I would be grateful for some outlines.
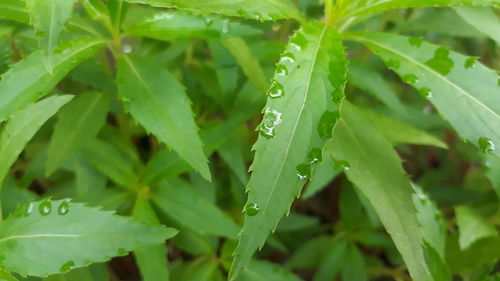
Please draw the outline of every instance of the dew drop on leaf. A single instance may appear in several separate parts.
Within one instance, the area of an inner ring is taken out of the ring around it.
[[[69,200],[65,200],[59,205],[58,210],[58,214],[61,215],[65,215],[69,213],[69,208],[70,202]]]
[[[213,20],[211,18],[207,17],[205,18],[204,19],[205,23],[207,27],[209,27],[213,24]]]
[[[264,115],[264,117],[262,123],[259,128],[260,134],[265,137],[269,139],[274,137],[275,135],[274,130],[275,126],[281,123],[282,122],[281,117],[281,113],[275,110],[268,108],[266,108]]]
[[[418,37],[411,37],[413,38],[409,38],[409,42],[412,46],[419,47],[421,46],[423,41],[422,38]]]
[[[481,152],[486,154],[489,153],[493,152],[496,148],[495,145],[491,139],[484,137],[480,137],[478,141],[478,144]]]
[[[301,50],[307,47],[307,40],[303,34],[301,33],[303,32],[296,32],[292,37],[290,41],[297,50]]]
[[[49,215],[51,213],[52,209],[52,204],[49,199],[45,201],[41,202],[39,206],[39,213],[44,216]]]
[[[343,160],[336,160],[335,163],[336,167],[342,168],[345,171],[349,171],[350,169],[350,165],[347,161]]]
[[[400,61],[392,59],[389,59],[386,64],[387,64],[388,67],[392,69],[399,69],[400,65]]]
[[[338,111],[331,112],[333,111],[327,111],[325,112],[324,112],[320,119],[318,123],[317,129],[320,137],[323,139],[329,139],[333,138],[333,128],[340,115]]]
[[[76,264],[72,261],[69,261],[67,262],[61,266],[60,271],[62,273],[64,273],[70,271],[75,265]]]
[[[467,69],[474,67],[475,64],[478,58],[479,57],[470,57],[468,58],[467,58],[464,64],[464,67]]]
[[[408,74],[408,75],[403,76],[403,78],[402,78],[405,83],[412,84],[416,84],[414,83],[418,82],[418,77],[416,75],[412,74]]]
[[[432,98],[432,92],[429,88],[425,87],[420,89],[419,88],[419,92],[422,97],[426,99],[428,99]]]
[[[447,75],[451,70],[454,65],[453,59],[449,58],[449,49],[448,49],[444,47],[440,47],[434,52],[434,57],[427,61],[426,64],[427,65],[436,71],[443,75]]]
[[[317,162],[322,162],[322,150],[319,148],[314,148],[309,152],[308,156],[308,160],[310,164],[319,163]]]
[[[253,216],[257,215],[260,209],[256,203],[255,203],[250,202],[246,204],[244,210],[245,214],[249,216]]]
[[[303,164],[299,164],[296,168],[297,171],[296,174],[301,180],[306,180],[311,179],[312,175],[311,169],[311,165],[308,163],[301,163]]]
[[[224,34],[228,33],[229,31],[229,20],[225,19],[222,22],[221,32]]]
[[[284,88],[280,83],[275,80],[274,79],[268,92],[269,97],[273,99],[281,98],[284,97],[285,93]]]
[[[338,88],[333,91],[332,91],[331,95],[332,101],[338,104],[343,100],[345,96],[344,91],[342,88]]]
[[[288,70],[286,66],[281,64],[278,64],[276,67],[276,76],[280,76],[283,77],[288,75]]]
[[[280,61],[280,62],[284,63],[282,62],[294,63],[296,59],[295,60],[295,56],[291,53],[289,52],[285,52],[287,53],[282,54]]]

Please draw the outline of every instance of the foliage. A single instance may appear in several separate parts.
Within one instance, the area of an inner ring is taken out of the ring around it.
[[[0,280],[128,280],[165,281],[344,280],[489,281],[498,279],[500,207],[500,127],[499,28],[499,0],[29,0],[0,0]]]

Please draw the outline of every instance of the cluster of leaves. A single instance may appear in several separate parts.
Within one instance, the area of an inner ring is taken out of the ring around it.
[[[0,228],[0,280],[132,280],[140,275],[144,281],[277,280],[352,280],[479,281],[498,280],[500,211],[500,80],[496,71],[500,39],[499,0],[10,0],[0,0]]]

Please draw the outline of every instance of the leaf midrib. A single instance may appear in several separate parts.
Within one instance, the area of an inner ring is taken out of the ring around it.
[[[305,91],[304,99],[297,118],[292,132],[292,136],[289,141],[287,147],[283,160],[273,183],[270,195],[269,195],[262,211],[262,216],[258,217],[258,223],[263,219],[271,198],[276,190],[276,186],[278,181],[279,180],[289,153],[291,145],[295,137],[295,133],[297,129],[299,121],[303,112],[309,92],[309,88],[311,83],[312,75],[314,71],[317,60],[317,56],[321,48],[325,33],[328,27],[325,25],[323,28],[319,38],[317,46],[314,52],[314,54],[307,81],[308,81]],[[255,227],[251,234],[251,238],[248,242],[244,252],[246,252],[248,248],[255,236],[254,234],[257,230]]]
[[[39,234],[19,235],[15,235],[7,237],[0,239],[0,243],[3,243],[12,240],[28,239],[47,238],[76,238],[97,237],[101,237],[105,238],[112,237],[120,237],[137,236],[137,234],[67,234],[47,233],[43,233]]]
[[[442,75],[426,65],[400,52],[382,44],[379,42],[370,40],[364,37],[358,37],[354,35],[349,35],[349,37],[355,39],[356,37],[358,41],[366,41],[378,46],[391,52],[405,59],[426,70],[433,74],[441,80],[445,82],[458,90],[458,91],[463,93],[468,98],[482,107],[488,112],[498,119],[500,119],[500,115],[499,115],[484,104],[471,95],[465,90]]]
[[[343,120],[341,121],[346,129],[346,131],[350,134],[352,138],[356,143],[359,149],[359,151],[362,155],[364,159],[369,159],[369,158],[366,152],[356,136],[349,126]],[[381,183],[383,182],[380,178],[377,172],[374,171],[371,165],[368,165],[368,168],[373,176],[378,179],[377,181],[380,186],[385,186]],[[406,234],[407,232],[404,226],[404,222],[403,224],[401,218],[397,213],[397,223],[400,229]],[[386,192],[382,192],[381,195],[389,202],[391,202],[393,206],[396,205],[389,195],[388,197]],[[413,247],[410,248],[411,255],[414,259],[414,264],[416,265],[420,264],[417,258],[413,254]],[[407,239],[408,235],[401,235],[405,240],[404,244],[408,245],[412,244],[410,240],[411,239]],[[386,188],[382,188],[383,191],[386,191]],[[365,163],[369,163],[369,161],[364,161]]]

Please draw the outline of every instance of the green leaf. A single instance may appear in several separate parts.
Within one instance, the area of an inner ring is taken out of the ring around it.
[[[3,281],[18,281],[17,279],[12,276],[6,271],[5,271],[2,269],[0,269],[0,280]]]
[[[5,74],[0,82],[0,91],[2,94],[0,101],[0,122],[7,119],[18,110],[26,106],[52,90],[57,84],[61,80],[65,77],[67,73],[81,62],[92,55],[103,45],[104,41],[95,39],[91,40],[86,39],[69,42],[58,52],[54,55],[54,62],[52,75],[46,71],[43,62],[43,57],[40,51],[35,52],[16,64]]]
[[[420,92],[425,98],[429,99],[458,132],[461,136],[477,146],[484,152],[491,152],[500,156],[500,150],[494,148],[500,144],[500,104],[497,99],[500,94],[500,87],[498,87],[498,75],[475,60],[450,51],[444,47],[433,45],[416,38],[409,38],[396,35],[377,33],[354,33],[348,37],[363,43],[379,56],[406,82],[410,84]]]
[[[344,280],[368,281],[368,276],[367,267],[366,263],[362,254],[357,247],[353,244],[348,244],[345,253],[343,265],[341,273],[342,278],[340,279]]]
[[[168,71],[149,59],[133,55],[127,56],[123,54],[118,63],[118,70],[117,79],[119,94],[127,109],[138,122],[172,148],[204,177],[210,180],[210,171],[207,163],[208,161],[203,151],[202,145],[187,96],[183,87]]]
[[[444,7],[469,6],[492,7],[500,7],[500,0],[358,0],[351,2],[346,14],[344,17],[356,16],[391,9],[409,8],[428,7]]]
[[[268,101],[264,110],[264,118],[258,129],[260,134],[258,141],[253,147],[256,152],[252,166],[252,175],[247,186],[248,200],[246,207],[247,213],[230,274],[230,280],[234,280],[248,264],[254,252],[263,245],[268,235],[276,226],[281,217],[287,213],[295,197],[299,196],[302,187],[311,176],[311,172],[322,158],[322,151],[326,141],[332,137],[332,131],[338,117],[338,107],[343,95],[346,71],[344,50],[340,39],[335,31],[317,22],[311,22],[295,33],[281,58],[276,70],[275,76],[268,94]]]
[[[49,150],[46,168],[46,174],[49,175],[77,153],[91,140],[95,137],[100,129],[104,125],[109,103],[109,97],[100,93],[94,92],[89,92],[77,96],[74,100],[61,110],[58,121],[55,126],[50,145]]]
[[[64,272],[74,268],[83,267],[95,262],[103,262],[114,256],[124,255],[129,251],[152,244],[161,242],[174,236],[178,231],[165,227],[145,225],[125,217],[120,217],[111,212],[88,207],[82,204],[71,202],[67,199],[54,201],[48,200],[33,202],[18,207],[16,211],[3,222],[0,231],[0,251],[3,257],[2,266],[23,275],[29,275],[42,277],[51,274]]]
[[[19,0],[0,0],[0,19],[5,19],[17,21],[25,24],[29,23],[29,15],[25,12],[26,8],[23,2]]]
[[[28,106],[14,115],[1,130],[0,139],[0,154],[2,158],[0,162],[0,188],[2,185],[3,180],[8,172],[11,165],[15,162],[17,158],[24,149],[26,145],[45,122],[57,112],[59,108],[71,100],[73,96],[65,95],[67,96],[53,96]]]
[[[138,184],[138,178],[129,161],[115,149],[115,147],[106,142],[100,140],[94,139],[87,144],[83,150],[82,156],[90,162],[102,173],[117,183],[128,188],[135,188]]]
[[[251,261],[248,269],[242,273],[240,277],[236,280],[241,281],[259,281],[263,280],[282,281],[297,281],[302,280],[284,268],[278,265],[270,262],[253,260]]]
[[[350,104],[346,102],[342,106],[341,118],[334,132],[334,141],[332,145],[333,157],[339,161],[346,161],[345,172],[348,177],[371,203],[402,256],[414,281],[422,281],[427,280],[426,268],[422,248],[422,237],[416,215],[416,211],[412,201],[412,188],[401,165],[401,161],[389,142],[379,133],[362,117],[361,113]]]
[[[468,248],[477,241],[481,239],[490,237],[494,237],[498,236],[498,233],[494,226],[490,225],[477,211],[469,207],[465,206],[460,206],[455,209],[457,223],[459,230],[459,244],[461,249],[464,250]]]
[[[146,37],[161,40],[171,41],[177,38],[192,37],[197,37],[213,39],[228,38],[238,36],[246,36],[259,34],[260,30],[241,24],[235,22],[231,22],[227,19],[223,19],[211,16],[201,16],[178,12],[161,12],[134,25],[125,31],[127,35],[142,37]]]
[[[262,68],[259,63],[258,59],[256,59],[249,47],[243,39],[239,38],[230,38],[228,39],[222,40],[222,44],[232,53],[235,58],[245,74],[249,79],[257,88],[263,92],[267,90],[269,84],[267,79]]]
[[[158,7],[175,8],[189,10],[201,13],[214,13],[229,16],[241,17],[251,19],[262,20],[277,20],[291,18],[302,19],[302,15],[290,0],[240,0],[236,1],[230,0],[213,0],[209,1],[203,0],[125,0],[130,3],[138,3],[147,4]]]
[[[162,244],[154,245],[149,246],[143,249],[134,251],[135,258],[141,273],[143,281],[169,281],[169,271],[167,266],[168,262],[167,257],[167,249],[163,242]],[[142,196],[138,196],[133,211],[133,217],[139,220],[150,224],[159,225],[160,223],[149,201]]]
[[[157,206],[167,215],[179,223],[201,234],[211,234],[226,237],[230,239],[235,239],[239,228],[236,223],[216,206],[201,195],[191,186],[184,184],[179,180],[170,182],[162,182],[159,186],[153,193],[153,199]]]
[[[317,270],[315,273],[313,281],[326,281],[335,280],[335,278],[342,267],[345,259],[346,252],[346,248],[348,245],[345,241],[333,240],[327,250],[322,257]]]
[[[43,60],[48,73],[52,73],[56,62],[54,57],[54,53],[58,45],[59,37],[63,30],[66,23],[71,16],[74,5],[77,0],[24,0],[26,4],[30,19],[35,28],[36,34],[38,38],[39,47],[43,50]]]
[[[500,44],[500,20],[493,10],[487,8],[469,7],[459,7],[454,10],[468,23],[474,27],[480,32],[486,35],[495,40],[497,44]]]
[[[436,137],[424,131],[420,130],[402,122],[376,113],[372,111],[368,111],[364,110],[363,114],[372,124],[386,139],[395,144],[406,143],[420,145],[428,145],[446,149],[447,145]]]

